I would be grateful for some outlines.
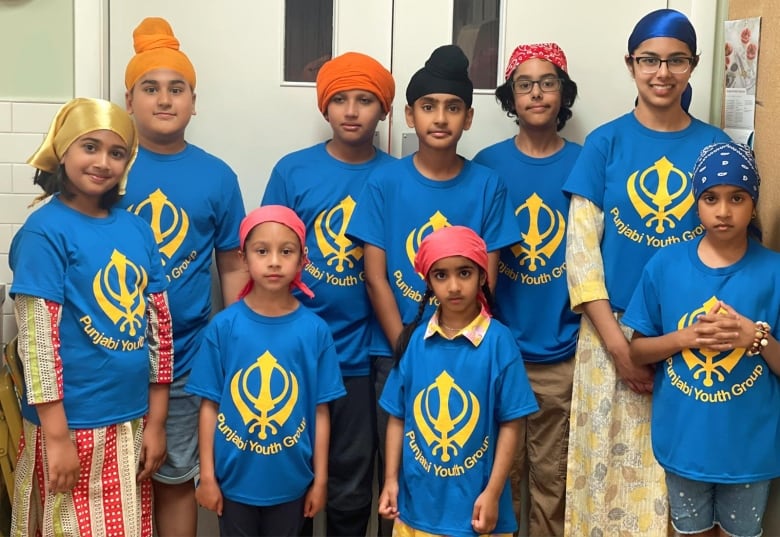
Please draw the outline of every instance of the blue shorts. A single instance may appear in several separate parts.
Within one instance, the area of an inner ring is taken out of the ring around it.
[[[153,477],[156,482],[173,485],[184,483],[192,479],[199,473],[198,428],[199,411],[201,399],[197,396],[186,393],[183,389],[189,378],[189,372],[174,380],[170,387],[168,414],[166,424],[167,448],[167,457],[164,463]]]
[[[762,533],[762,522],[768,498],[770,480],[751,483],[733,484],[706,483],[687,479],[667,471],[666,475],[671,521],[676,531],[681,534],[691,534],[703,532],[718,524],[728,534],[733,537],[759,537]]]

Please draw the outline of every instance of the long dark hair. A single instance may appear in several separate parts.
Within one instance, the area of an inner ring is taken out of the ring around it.
[[[434,296],[432,289],[427,287],[419,306],[415,318],[409,323],[405,324],[394,346],[393,358],[394,362],[393,367],[398,365],[407,348],[413,333],[420,323],[423,315],[428,303]],[[496,309],[494,297],[486,281],[480,288],[485,297],[488,307],[492,313],[496,311]],[[483,273],[482,269],[480,269],[480,278]]]
[[[36,170],[33,180],[34,184],[39,185],[45,193],[40,199],[59,193],[61,197],[67,200],[71,200],[76,196],[69,188],[71,184],[70,179],[68,178],[63,164],[60,164],[54,173],[41,170]],[[119,191],[119,183],[110,190],[105,193],[101,197],[99,205],[101,209],[107,210],[113,207],[121,198]]]
[[[568,74],[555,64],[556,75],[562,80],[561,95],[561,105],[557,117],[557,131],[561,130],[572,116],[571,108],[577,96],[577,84],[570,78]],[[509,117],[517,118],[517,113],[514,102],[514,93],[512,87],[512,76],[503,84],[495,89],[495,93],[496,99]],[[519,124],[519,119],[515,119],[515,123]]]

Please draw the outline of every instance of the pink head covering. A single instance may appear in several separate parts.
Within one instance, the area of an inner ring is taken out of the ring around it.
[[[287,207],[279,205],[266,205],[253,210],[242,220],[239,231],[240,241],[240,249],[244,250],[246,238],[255,227],[266,222],[275,222],[289,227],[297,236],[301,244],[303,267],[310,262],[305,253],[305,225],[293,210]],[[289,286],[291,290],[296,287],[308,297],[313,299],[314,293],[301,280],[301,271],[299,271]],[[239,294],[239,299],[243,298],[252,290],[254,283],[251,278]]]
[[[521,64],[530,59],[542,59],[550,62],[557,66],[565,72],[567,72],[567,62],[566,57],[562,49],[555,43],[551,43],[526,44],[516,47],[511,56],[505,71],[505,80],[509,80],[514,70]]]
[[[416,254],[414,265],[415,270],[426,278],[433,264],[446,257],[461,256],[467,258],[477,264],[485,273],[487,278],[488,270],[488,257],[486,244],[482,238],[470,228],[463,226],[448,226],[435,231],[423,239]],[[480,289],[479,298],[480,302],[489,312],[489,307],[486,298]]]

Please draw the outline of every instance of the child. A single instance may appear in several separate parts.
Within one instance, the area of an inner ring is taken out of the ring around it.
[[[644,269],[622,321],[635,330],[631,343],[631,360],[639,366],[655,365],[651,435],[654,454],[665,471],[672,525],[680,534],[760,536],[771,478],[780,476],[780,350],[776,337],[780,323],[780,256],[749,237],[761,181],[750,148],[730,142],[713,144],[704,148],[693,170],[693,192],[705,234],[689,242],[672,245],[656,254]]]
[[[19,332],[18,347],[25,378],[25,395],[22,399],[24,430],[15,478],[12,535],[152,535],[151,477],[165,459],[166,443],[164,427],[172,362],[171,322],[165,290],[167,284],[152,232],[143,220],[113,207],[125,190],[128,171],[137,153],[137,138],[133,122],[124,110],[108,101],[78,98],[66,103],[58,112],[43,143],[27,162],[37,169],[35,181],[51,199],[31,215],[13,239],[9,259],[14,278],[11,290]]]
[[[167,22],[158,18],[146,18],[133,33],[136,54],[128,63],[125,76],[127,109],[134,117],[139,133],[140,148],[128,191],[121,205],[149,222],[156,237],[170,285],[169,294],[174,324],[176,359],[166,427],[169,440],[166,461],[154,478],[155,498],[155,520],[158,533],[167,537],[184,536],[194,537],[196,533],[197,507],[194,496],[194,476],[198,473],[197,428],[199,400],[183,392],[194,356],[211,314],[211,274],[212,252],[215,256],[224,304],[233,303],[246,278],[237,251],[238,226],[245,212],[236,176],[226,163],[185,141],[185,130],[195,110],[195,71],[188,58],[179,49],[179,44]]]
[[[591,132],[563,188],[571,197],[566,246],[567,281],[573,310],[584,312],[576,348],[569,441],[565,530],[567,536],[630,534],[637,537],[667,537],[668,517],[662,471],[652,456],[648,429],[653,378],[652,367],[632,365],[628,352],[630,331],[619,322],[646,262],[660,247],[697,237],[702,231],[693,211],[694,201],[690,187],[690,172],[703,146],[730,139],[722,130],[691,117],[684,108],[687,84],[698,62],[696,32],[687,17],[672,9],[659,9],[640,19],[629,38],[625,63],[636,85],[639,100],[633,110]]]
[[[525,374],[520,352],[510,331],[490,316],[491,293],[487,284],[488,256],[484,242],[472,229],[453,225],[434,232],[423,240],[415,259],[415,270],[425,276],[426,287],[423,303],[435,297],[440,305],[430,320],[418,328],[425,308],[421,305],[414,320],[404,328],[396,349],[396,361],[379,402],[390,415],[387,434],[385,482],[379,504],[380,515],[396,519],[393,535],[405,537],[426,535],[471,536],[478,534],[507,535],[518,529],[512,511],[510,486],[507,478],[520,434],[520,418],[536,411],[538,407]]]
[[[325,322],[299,303],[290,291],[295,287],[311,299],[313,292],[301,281],[301,271],[306,264],[304,224],[291,209],[271,204],[252,211],[240,225],[240,252],[250,276],[238,302],[216,315],[207,328],[186,389],[202,398],[199,426],[200,458],[200,482],[196,494],[199,504],[218,513],[221,535],[297,536],[304,517],[312,517],[324,507],[327,492],[329,425],[328,402],[344,395],[333,339]]]
[[[325,63],[317,74],[318,107],[333,130],[330,140],[285,156],[275,166],[263,197],[263,204],[280,204],[292,208],[306,224],[309,241],[307,248],[310,263],[303,274],[303,280],[317,295],[304,304],[328,322],[341,360],[340,367],[347,395],[330,404],[331,437],[328,483],[327,535],[365,536],[371,511],[375,445],[375,396],[370,377],[371,338],[374,327],[370,303],[365,292],[363,265],[363,248],[346,237],[345,232],[355,207],[355,202],[371,171],[393,159],[373,146],[373,139],[377,124],[389,114],[395,90],[393,76],[373,58],[356,52],[348,52]]]
[[[504,184],[496,173],[457,155],[457,144],[464,131],[470,127],[474,112],[471,107],[473,88],[468,76],[468,60],[458,46],[446,45],[435,49],[424,66],[413,75],[406,89],[407,105],[405,109],[407,124],[416,131],[419,141],[419,150],[411,156],[389,163],[374,171],[360,195],[347,233],[364,243],[366,289],[384,337],[378,338],[375,361],[376,393],[380,395],[392,363],[391,341],[396,341],[405,323],[411,322],[419,308],[425,289],[425,283],[413,268],[415,253],[422,239],[433,231],[449,225],[467,225],[485,239],[489,252],[488,279],[494,283],[497,272],[499,249],[517,241],[518,231]],[[383,449],[387,415],[377,407],[380,457]],[[426,319],[433,311],[432,302],[424,314]]]
[[[571,311],[566,281],[565,238],[569,199],[560,190],[581,150],[579,145],[564,139],[558,133],[572,116],[571,108],[577,95],[577,86],[568,75],[566,56],[556,43],[520,44],[510,57],[505,74],[506,82],[495,90],[496,98],[509,116],[514,116],[519,127],[518,135],[482,150],[473,160],[494,169],[506,182],[521,231],[519,244],[502,249],[496,293],[497,305],[521,350],[527,373],[541,410],[524,420],[521,430],[520,446],[510,475],[515,513],[519,524],[521,518],[523,477],[528,474],[529,500],[528,535],[562,536],[564,531],[565,475],[575,350],[580,316]],[[529,308],[529,304],[539,304],[538,308]]]

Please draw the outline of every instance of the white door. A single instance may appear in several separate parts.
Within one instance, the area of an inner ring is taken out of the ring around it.
[[[197,73],[196,112],[187,131],[187,139],[228,162],[238,175],[246,206],[253,207],[258,205],[272,168],[278,159],[289,152],[326,139],[330,133],[330,128],[317,109],[315,83],[284,82],[284,48],[285,0],[232,0],[224,3],[205,0],[114,0],[110,2],[109,21],[110,66],[109,75],[110,99],[118,103],[124,102],[124,70],[133,53],[132,31],[144,17],[161,16],[170,22],[183,51],[191,60]],[[391,59],[392,2],[388,1],[333,0],[333,55],[353,50],[369,54],[389,68]],[[390,121],[380,123],[378,145],[388,150]]]

